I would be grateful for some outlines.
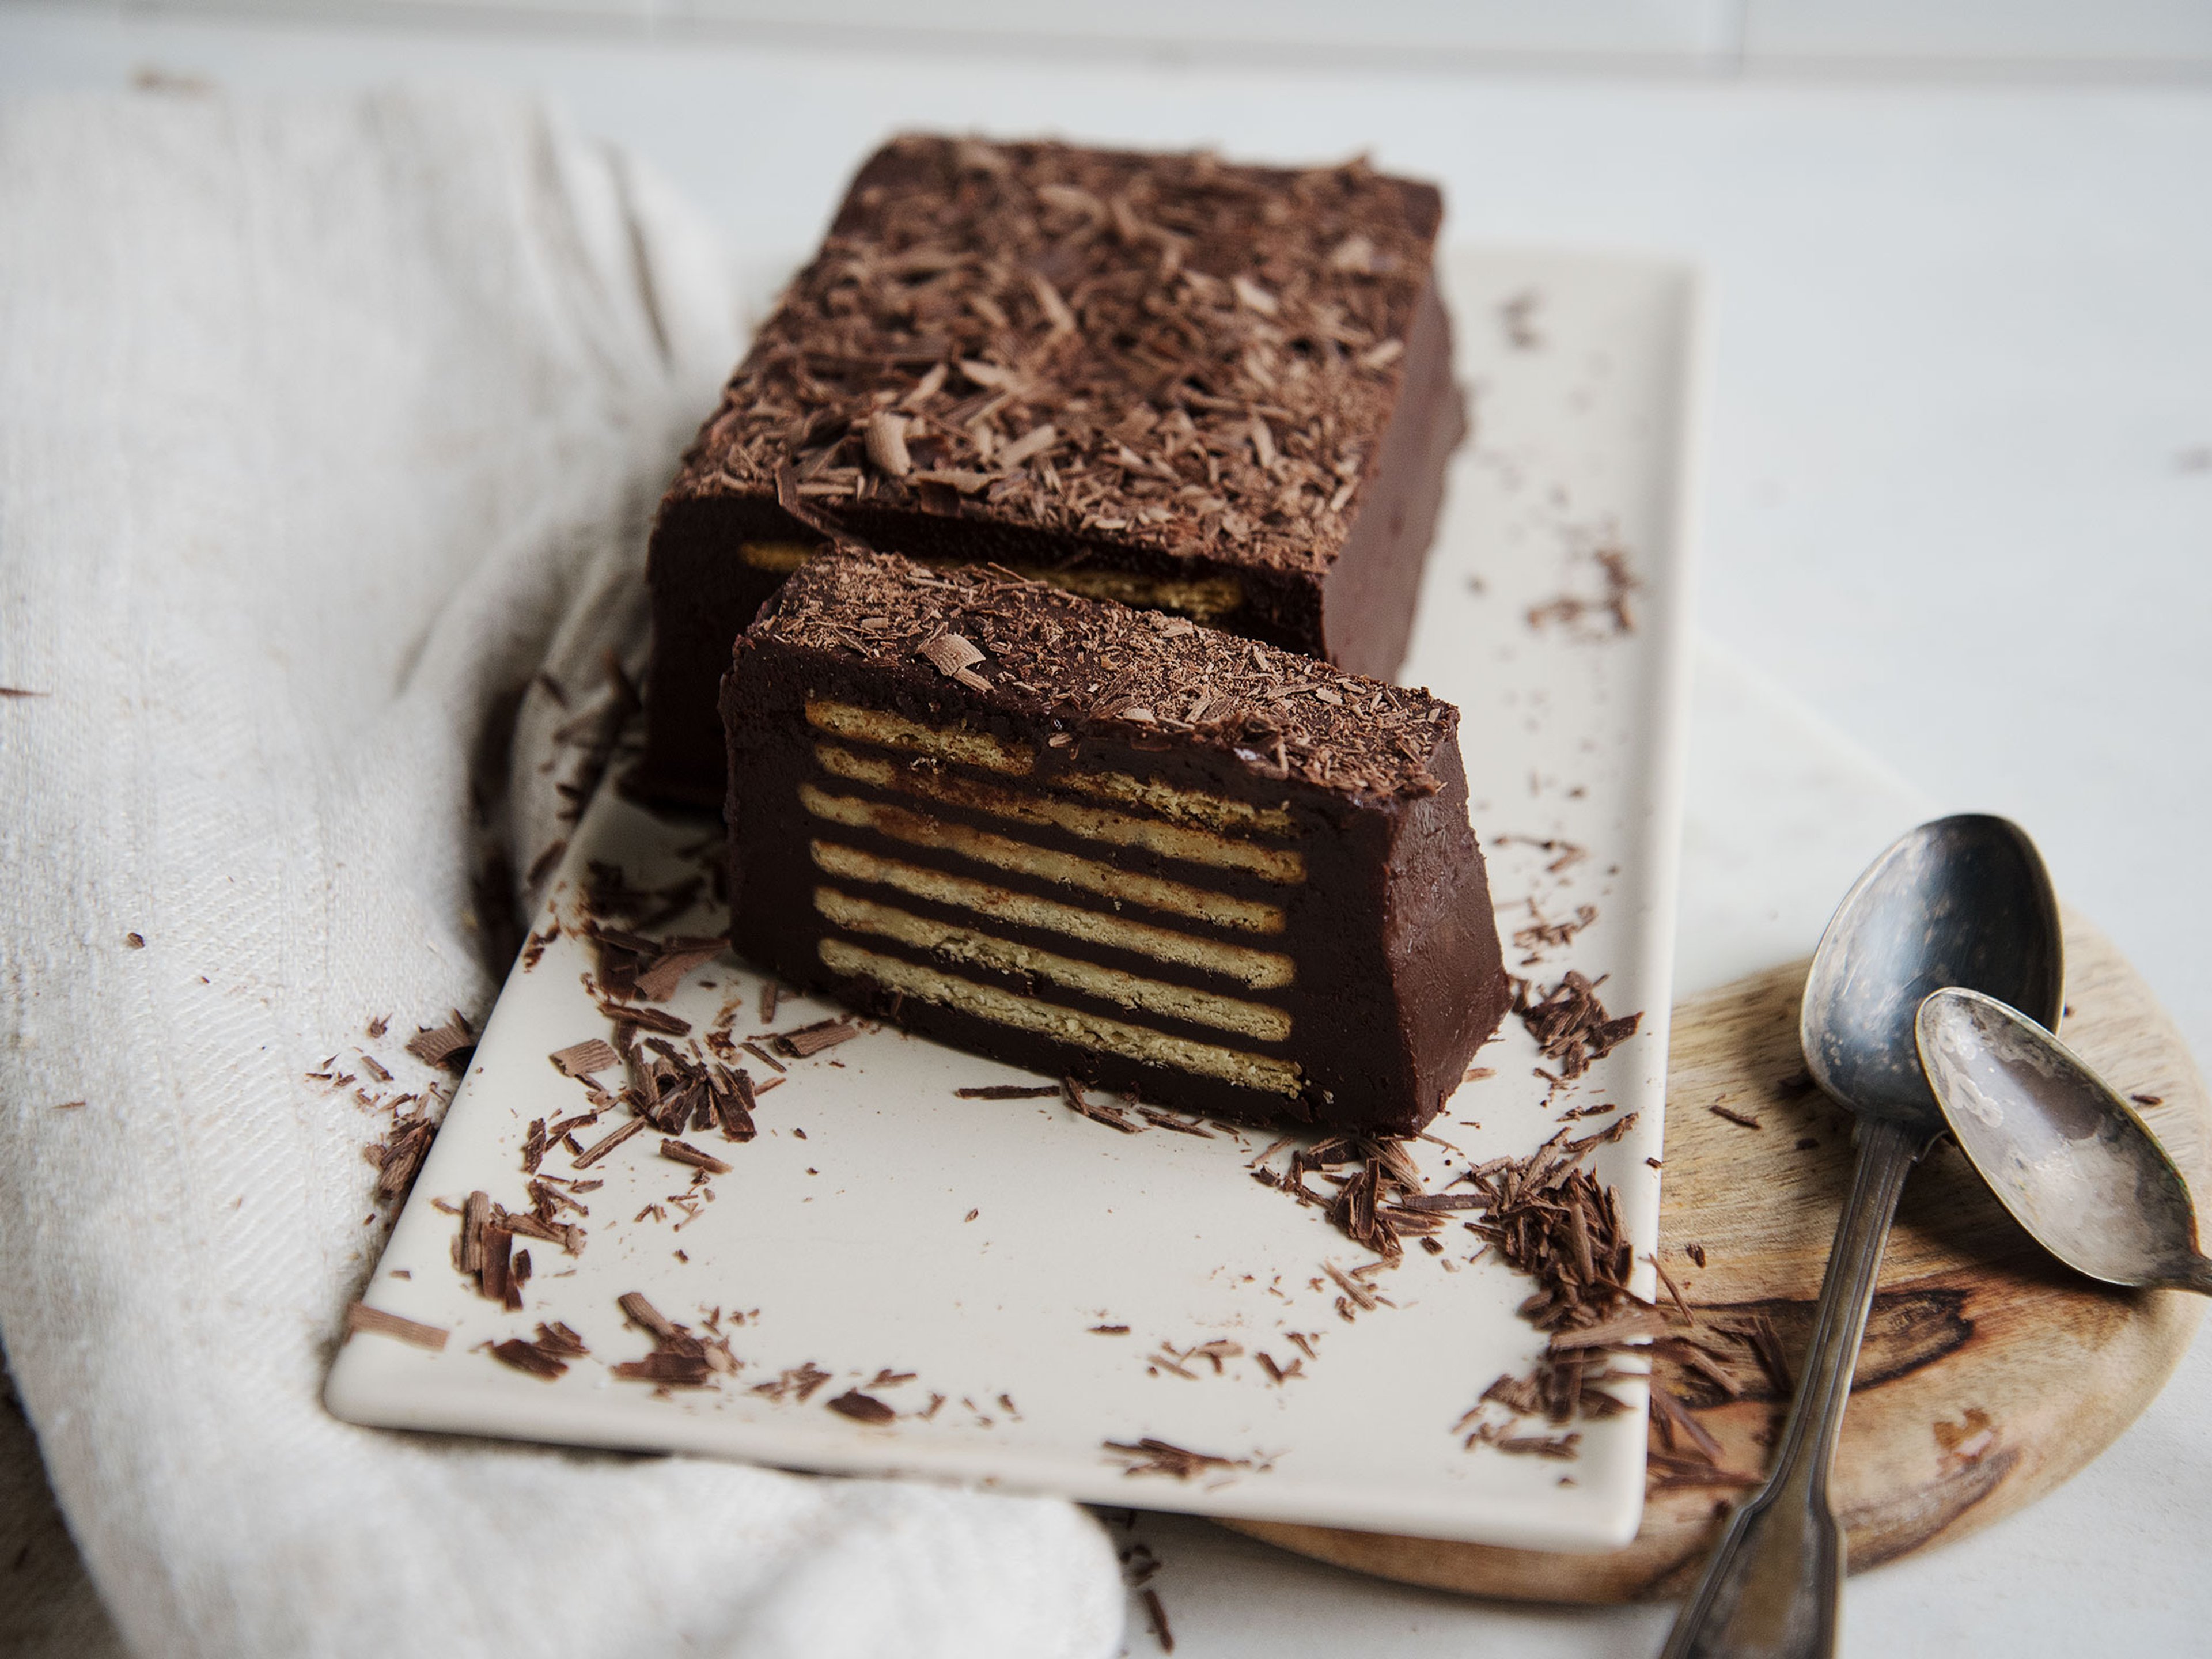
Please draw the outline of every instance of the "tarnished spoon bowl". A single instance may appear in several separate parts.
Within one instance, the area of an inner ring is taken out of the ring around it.
[[[2060,1260],[2092,1278],[2122,1285],[2176,1287],[2212,1295],[2212,1264],[2199,1249],[2196,1213],[2188,1185],[2149,1127],[2132,1108],[2045,1027],[2004,1003],[1975,991],[1951,987],[1923,1000],[1916,1017],[1917,1048],[1927,1079],[1955,1140],[2003,1205],[2032,1236]]]

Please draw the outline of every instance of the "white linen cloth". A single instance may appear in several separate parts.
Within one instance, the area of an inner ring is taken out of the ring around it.
[[[524,699],[511,775],[480,765],[533,675],[594,686],[603,647],[641,653],[642,528],[678,453],[738,350],[732,286],[713,240],[651,179],[524,103],[400,94],[281,104],[173,94],[33,102],[0,109],[0,684],[39,694],[0,701],[0,1334],[60,1505],[124,1644],[146,1656],[704,1654],[757,1659],[891,1655],[1085,1659],[1113,1651],[1122,1613],[1111,1547],[1074,1506],[890,1483],[810,1479],[708,1462],[590,1455],[362,1430],[331,1419],[318,1397],[339,1326],[380,1244],[362,1148],[380,1121],[303,1077],[390,1015],[393,1036],[373,1048],[412,1088],[428,1078],[397,1045],[453,1006],[479,1015],[496,989],[471,885],[481,813],[523,871],[557,831],[552,729],[568,716],[540,691]],[[112,1644],[46,1539],[0,1587],[0,1633],[77,1655]],[[38,1501],[25,1438],[0,1420],[0,1500]]]

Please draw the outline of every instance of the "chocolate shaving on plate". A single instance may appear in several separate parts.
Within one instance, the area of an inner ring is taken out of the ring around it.
[[[614,1068],[620,1064],[620,1057],[615,1049],[602,1039],[594,1037],[553,1052],[549,1058],[556,1069],[572,1079],[583,1079]]]
[[[863,1035],[870,1029],[863,1023],[849,1018],[830,1018],[786,1033],[778,1034],[771,1039],[775,1046],[787,1056],[802,1059]]]
[[[1186,1480],[1215,1469],[1251,1468],[1251,1459],[1236,1459],[1190,1450],[1148,1436],[1133,1443],[1103,1442],[1104,1450],[1123,1462],[1125,1475],[1159,1474]]]
[[[869,1424],[885,1424],[893,1421],[897,1414],[895,1409],[884,1402],[856,1389],[850,1390],[825,1402],[828,1408],[856,1421]]]
[[[443,1351],[448,1342],[449,1332],[445,1328],[420,1322],[356,1302],[347,1308],[344,1327],[349,1334],[365,1332],[387,1336],[431,1352]]]
[[[1558,1063],[1562,1079],[1574,1079],[1637,1031],[1642,1012],[1611,1018],[1595,994],[1599,982],[1571,970],[1553,988],[1532,1003],[1528,981],[1515,981],[1512,1011],[1520,1016],[1543,1054]]]

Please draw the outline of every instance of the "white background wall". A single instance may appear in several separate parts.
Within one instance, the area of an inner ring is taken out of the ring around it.
[[[1111,52],[1153,58],[1216,58],[1463,67],[1534,63],[1626,67],[1657,71],[2192,76],[2212,73],[2212,6],[2203,0],[137,0],[133,11],[543,27],[585,25],[655,38],[830,39],[861,30],[877,37],[956,39],[998,49]]]

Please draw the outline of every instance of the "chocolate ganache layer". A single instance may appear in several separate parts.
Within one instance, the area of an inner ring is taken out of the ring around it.
[[[720,700],[728,738],[732,938],[740,951],[775,972],[917,1031],[1024,1066],[1221,1115],[1410,1133],[1434,1116],[1507,1006],[1501,954],[1449,703],[1170,616],[1091,599],[991,568],[933,568],[890,556],[838,550],[799,568],[738,641]]]
[[[861,167],[823,243],[762,328],[660,507],[649,556],[655,630],[647,752],[634,782],[647,793],[709,804],[720,799],[721,748],[714,694],[732,641],[786,576],[830,541],[858,543],[943,565],[989,561],[1091,596],[1152,607],[1389,678],[1401,663],[1449,456],[1466,430],[1432,267],[1442,201],[1433,187],[1351,166],[1297,172],[1228,166],[1214,159],[910,136],[893,142]]]

